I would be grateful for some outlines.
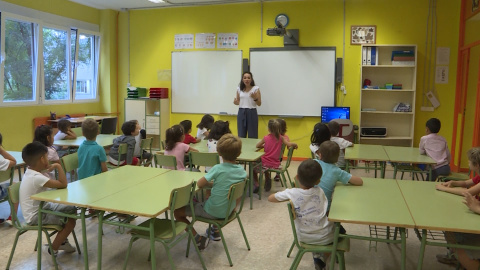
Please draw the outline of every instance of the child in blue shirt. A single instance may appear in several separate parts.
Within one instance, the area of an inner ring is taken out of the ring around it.
[[[332,197],[337,180],[338,181],[344,184],[349,183],[353,185],[363,185],[363,180],[357,176],[353,176],[349,173],[337,167],[335,164],[338,160],[340,149],[338,145],[334,142],[329,140],[330,141],[324,141],[320,146],[317,152],[320,159],[316,161],[320,163],[323,172],[319,186],[324,192],[328,200],[328,212],[331,205]]]
[[[241,154],[242,142],[239,137],[229,134],[224,134],[217,143],[217,152],[223,159],[223,163],[213,166],[206,175],[197,182],[198,188],[211,187],[211,196],[204,202],[194,202],[194,209],[195,215],[211,219],[224,219],[228,205],[228,195],[230,187],[234,184],[244,181],[247,176],[246,172],[241,165],[236,164],[236,158]],[[190,224],[187,217],[192,216],[190,207],[183,207],[175,210],[175,216],[176,220]],[[205,249],[208,244],[206,236],[200,236],[193,228],[192,230],[195,240],[200,250]],[[221,240],[220,234],[217,228],[213,227],[213,231],[210,233],[212,240],[217,241]],[[227,212],[231,213],[235,207],[233,207]]]
[[[87,138],[80,146],[78,150],[78,160],[79,164],[78,173],[78,178],[79,180],[107,171],[106,163],[107,159],[106,154],[104,148],[96,143],[96,139],[98,132],[99,128],[98,123],[94,120],[89,118],[85,120],[82,124],[82,134]]]

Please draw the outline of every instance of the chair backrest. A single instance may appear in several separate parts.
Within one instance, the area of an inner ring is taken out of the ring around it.
[[[241,198],[239,210],[236,210],[237,214],[240,214],[243,208],[244,199],[245,197],[248,179],[245,180],[238,183],[231,185],[229,191],[227,198],[228,198],[228,207],[226,211],[226,217],[223,223],[223,224],[227,223],[229,217],[231,213],[230,214],[230,209],[235,208],[236,206],[237,200]]]
[[[153,140],[153,138],[145,138],[147,139],[142,139],[140,143],[140,149],[143,150],[147,151],[147,152],[151,153],[151,149]]]
[[[292,147],[290,147],[288,153],[286,162],[285,167],[286,170],[290,165],[293,155],[293,151],[296,150]]]
[[[101,128],[100,130],[100,134],[114,134],[116,133],[117,117],[113,117],[111,118],[106,118],[102,120]]]
[[[193,170],[194,165],[197,166],[202,166],[211,167],[215,165],[220,163],[220,161],[218,153],[214,153],[196,152],[189,152],[190,171],[191,170]]]
[[[65,172],[69,172],[78,169],[79,164],[78,163],[78,154],[76,151],[76,153],[65,155],[60,159],[62,167],[63,168]]]
[[[296,215],[293,203],[290,199],[289,202],[287,204],[289,214],[291,225],[292,230],[294,238],[294,242],[297,247],[299,247],[299,245],[296,230],[294,220],[296,219]]]
[[[155,165],[157,168],[157,164],[160,168],[163,166],[168,167],[172,167],[176,170],[177,170],[177,166],[176,157],[174,156],[158,154],[157,153],[154,157],[155,161]]]
[[[165,150],[165,141],[163,140],[161,140],[161,146],[162,150]]]
[[[19,203],[19,194],[20,182],[18,182],[13,184],[8,187],[8,201],[10,206],[12,222],[15,228],[19,229],[22,227],[20,222],[18,219],[15,205]]]
[[[7,181],[5,180],[10,180],[10,185],[12,184],[14,175],[14,167],[12,167],[4,171],[0,171],[0,182]]]
[[[76,137],[83,136],[82,129],[81,127],[74,127],[76,128],[71,128],[72,132],[76,134],[74,135],[78,136]]]
[[[287,145],[282,143],[280,154],[279,159],[280,160],[284,159],[283,158],[283,156],[286,146]]]
[[[195,221],[193,205],[193,196],[195,192],[196,182],[197,181],[193,181],[193,182],[182,187],[176,188],[171,191],[170,198],[169,207],[171,218],[172,231],[173,235],[172,238],[174,238],[176,234],[175,226],[174,213],[175,210],[188,205],[191,209],[192,215],[193,215],[192,220],[192,225]]]
[[[127,149],[128,151],[128,145],[124,143],[123,143],[119,145],[118,150],[118,154],[119,158],[118,162],[117,167],[119,167],[121,163],[121,161],[126,159]],[[123,156],[123,160],[122,158]]]

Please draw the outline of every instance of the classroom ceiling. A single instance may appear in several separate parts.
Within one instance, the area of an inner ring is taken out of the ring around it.
[[[164,3],[154,3],[147,0],[68,0],[79,4],[99,9],[111,9],[115,10],[136,9],[162,8],[167,7],[189,6],[202,5],[227,4],[230,3],[262,2],[285,1],[290,1],[288,0],[164,0]]]

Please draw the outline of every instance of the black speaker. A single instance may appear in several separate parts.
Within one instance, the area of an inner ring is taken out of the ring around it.
[[[242,72],[244,73],[249,71],[249,67],[248,60],[246,57],[244,60],[243,58],[242,67],[243,65],[243,70]]]
[[[343,72],[342,74],[343,66],[343,58],[337,58],[336,63],[335,81],[337,83],[342,83],[343,81]]]

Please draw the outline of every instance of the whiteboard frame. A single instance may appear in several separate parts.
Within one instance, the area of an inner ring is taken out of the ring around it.
[[[249,61],[251,64],[252,55],[251,57],[252,52],[273,52],[277,51],[281,52],[286,51],[331,51],[334,53],[333,66],[334,72],[334,76],[331,78],[333,82],[333,87],[331,90],[333,93],[333,104],[329,105],[326,104],[322,106],[336,106],[337,99],[336,94],[336,47],[330,46],[325,47],[281,47],[259,48],[250,48],[249,53]],[[321,117],[321,110],[319,105],[318,114],[312,115],[289,115],[291,114],[284,115],[269,113],[263,113],[259,112],[259,115],[278,115],[284,117],[290,117],[294,118],[305,117]],[[251,65],[250,63],[249,68],[251,72]],[[263,88],[259,85],[261,90]]]

